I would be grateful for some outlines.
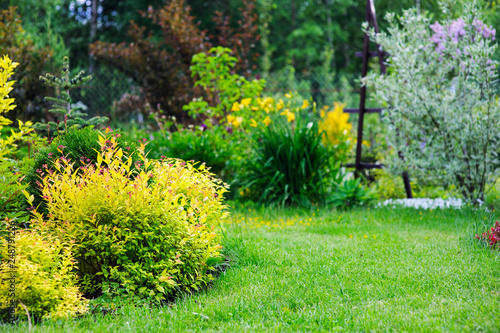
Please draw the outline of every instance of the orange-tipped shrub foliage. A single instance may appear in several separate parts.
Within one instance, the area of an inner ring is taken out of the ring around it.
[[[100,294],[104,285],[119,287],[127,292],[161,300],[177,292],[197,289],[212,279],[209,271],[220,258],[220,235],[218,231],[226,214],[222,198],[227,188],[202,167],[198,168],[181,160],[150,160],[145,157],[143,145],[136,165],[141,171],[134,168],[132,158],[117,147],[115,137],[106,138],[100,137],[101,149],[95,165],[88,164],[77,173],[72,164],[63,158],[55,162],[52,171],[48,169],[43,180],[43,193],[49,214],[45,216],[36,213],[39,224],[43,224],[65,241],[75,241],[75,258],[80,262],[78,266],[81,286],[86,294],[95,296]]]

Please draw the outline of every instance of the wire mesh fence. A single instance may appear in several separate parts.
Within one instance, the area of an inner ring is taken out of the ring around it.
[[[131,91],[137,84],[133,82],[133,80],[117,70],[102,66],[98,66],[92,74],[92,79],[86,84],[71,92],[73,101],[82,103],[89,116],[109,116],[111,113],[113,103],[121,98],[126,93]]]
[[[265,95],[280,98],[290,91],[304,99],[312,98],[318,105],[331,105],[335,101],[344,103],[348,106],[356,106],[359,102],[359,86],[343,76],[337,76],[331,73],[320,73],[298,74],[286,69],[285,70],[256,76],[266,81]],[[113,105],[125,96],[140,95],[139,85],[130,78],[117,70],[102,66],[98,66],[92,74],[93,79],[83,86],[73,91],[72,100],[83,104],[89,116],[102,116],[115,117]]]

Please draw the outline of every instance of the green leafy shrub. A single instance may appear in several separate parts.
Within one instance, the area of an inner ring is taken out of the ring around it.
[[[329,158],[329,149],[322,144],[322,138],[318,133],[318,125],[313,116],[305,112],[299,113],[294,127],[292,122],[295,116],[291,119],[288,112],[285,116],[273,116],[272,120],[267,127],[257,127],[252,142],[252,153],[244,165],[245,169],[240,177],[241,184],[248,197],[262,203],[272,203],[282,205],[290,204],[307,206],[313,204],[324,203],[328,184],[338,169],[332,167]]]
[[[35,213],[38,225],[43,224],[63,240],[75,242],[75,257],[79,263],[79,273],[82,290],[88,295],[95,296],[101,294],[103,285],[135,294],[161,300],[175,293],[197,289],[213,278],[209,271],[220,258],[219,234],[217,230],[227,214],[222,199],[227,188],[202,166],[196,169],[191,163],[176,159],[150,160],[145,157],[143,144],[139,148],[140,170],[134,169],[132,157],[119,148],[115,137],[106,138],[100,137],[102,152],[98,153],[96,164],[82,167],[79,172],[65,159],[58,159],[43,180],[43,194],[47,207],[48,214]]]
[[[394,153],[395,158],[388,166],[399,172],[405,169],[426,172],[430,177],[444,185],[453,184],[465,200],[475,205],[483,201],[487,186],[498,177],[500,134],[500,104],[498,100],[498,63],[493,57],[496,49],[494,29],[483,22],[476,4],[468,3],[465,7],[463,17],[455,18],[447,10],[442,21],[431,24],[431,18],[421,13],[415,8],[405,11],[399,16],[387,13],[386,18],[389,22],[388,32],[376,33],[373,29],[368,32],[371,39],[380,45],[389,54],[387,75],[372,74],[364,78],[363,82],[375,87],[375,98],[383,103],[388,109],[383,118],[388,124],[388,140],[390,145],[403,154],[404,160]],[[445,2],[439,1],[440,6],[445,7]]]
[[[260,96],[264,88],[265,84],[265,80],[255,80],[249,81],[244,77],[237,74],[230,73],[237,64],[237,58],[231,56],[232,50],[218,46],[209,50],[208,54],[202,52],[193,56],[191,69],[193,77],[199,77],[194,86],[200,86],[210,93],[212,105],[200,97],[182,108],[188,111],[189,115],[195,118],[201,116],[208,117],[209,121],[207,124],[210,125],[212,120],[219,120],[225,117],[231,110],[234,103],[241,99],[252,98]]]
[[[226,182],[230,182],[234,174],[235,157],[238,155],[239,146],[230,138],[231,134],[224,129],[216,127],[210,129],[203,127],[200,129],[182,129],[174,132],[164,131],[160,131],[153,133],[154,139],[149,142],[148,147],[150,157],[160,159],[162,156],[174,158],[179,158],[186,161],[192,160],[206,163],[210,170]]]
[[[403,182],[400,176],[394,175],[384,169],[379,169],[372,171],[372,173],[375,179],[372,188],[377,195],[379,199],[386,199],[405,198],[406,195]]]
[[[11,283],[11,275],[14,274],[15,280],[15,298],[26,306],[31,315],[36,319],[45,318],[61,318],[87,312],[87,301],[83,298],[76,285],[75,262],[72,255],[72,243],[65,243],[54,237],[47,234],[42,235],[31,230],[17,230],[15,237],[15,261],[16,269],[12,272],[10,268],[8,238],[4,236],[0,237],[1,264],[0,277],[0,315],[2,319],[9,319],[11,299],[10,293]],[[17,303],[14,314],[24,317],[27,315],[23,307]],[[8,219],[2,223],[13,222]]]
[[[26,159],[22,161],[18,161],[4,158],[5,159],[0,160],[0,220],[6,217],[19,219],[19,223],[26,223],[29,219],[29,212],[25,210],[26,206],[25,200],[22,193],[26,189],[27,185],[20,182],[24,177],[24,175],[30,167],[31,159]]]

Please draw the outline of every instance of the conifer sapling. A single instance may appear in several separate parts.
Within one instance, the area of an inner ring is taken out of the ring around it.
[[[63,66],[61,74],[61,79],[52,74],[48,73],[44,76],[40,76],[40,80],[47,85],[56,87],[57,97],[45,97],[45,100],[52,102],[52,108],[48,110],[58,118],[58,122],[49,121],[48,123],[35,123],[34,128],[41,131],[47,130],[48,134],[56,132],[63,129],[67,130],[68,127],[81,128],[93,125],[101,124],[107,121],[108,117],[94,117],[88,120],[83,119],[88,115],[83,112],[83,107],[79,105],[72,105],[72,100],[70,94],[70,90],[74,88],[82,85],[92,79],[92,75],[84,76],[84,71],[80,71],[75,77],[69,78],[69,61],[68,57],[63,57]]]

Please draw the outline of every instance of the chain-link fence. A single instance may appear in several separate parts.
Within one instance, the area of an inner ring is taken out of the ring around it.
[[[328,73],[297,74],[290,70],[285,70],[258,76],[266,81],[265,95],[279,98],[283,97],[286,93],[291,92],[305,99],[312,98],[319,105],[332,105],[335,101],[344,103],[349,107],[356,107],[359,103],[359,88],[355,81],[342,76],[338,76]],[[106,116],[113,118],[117,116],[112,105],[124,97],[141,99],[139,86],[133,80],[116,70],[101,65],[92,73],[93,79],[83,86],[72,92],[73,101],[83,103],[89,116]],[[136,103],[135,107],[140,107],[140,103]]]
[[[83,103],[89,116],[110,116],[113,103],[121,98],[125,93],[130,92],[135,84],[132,79],[115,69],[103,66],[97,66],[92,75],[92,80],[71,92],[73,101]]]

